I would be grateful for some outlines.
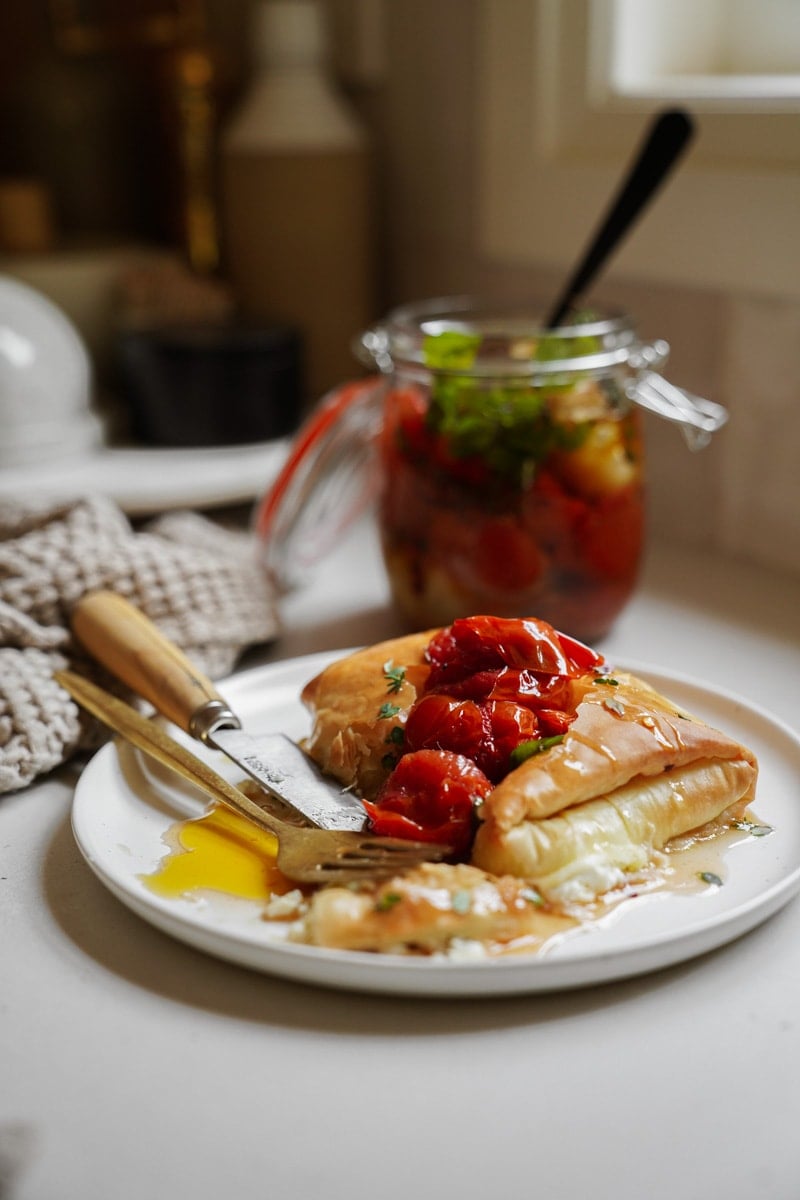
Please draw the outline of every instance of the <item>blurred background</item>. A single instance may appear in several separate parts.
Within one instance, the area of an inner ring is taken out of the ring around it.
[[[632,312],[643,334],[671,343],[670,379],[729,408],[730,423],[705,451],[691,455],[675,430],[648,417],[651,523],[656,536],[726,551],[770,568],[800,573],[800,178],[800,6],[790,0],[320,0],[10,0],[0,10],[0,272],[43,291],[70,315],[92,352],[96,397],[110,439],[180,441],[182,430],[154,428],[125,391],[149,370],[155,335],[191,326],[196,345],[231,354],[270,371],[277,397],[287,397],[283,425],[256,427],[254,437],[284,433],[332,386],[360,372],[349,346],[352,337],[398,302],[468,292],[519,299],[552,298],[600,216],[654,109],[680,102],[698,119],[698,136],[688,158],[593,291],[592,300]],[[230,350],[232,320],[240,341]]]

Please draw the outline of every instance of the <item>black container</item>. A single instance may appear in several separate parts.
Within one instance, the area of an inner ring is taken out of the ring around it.
[[[251,328],[236,325],[167,327],[124,332],[118,339],[119,384],[129,413],[132,437],[150,445],[194,447],[244,444],[274,439],[294,431],[300,419],[303,397],[302,342],[296,330],[282,326]]]

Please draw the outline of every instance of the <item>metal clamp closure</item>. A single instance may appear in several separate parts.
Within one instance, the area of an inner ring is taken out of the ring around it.
[[[723,406],[694,395],[672,384],[654,371],[642,371],[638,377],[627,384],[626,391],[631,400],[667,420],[679,425],[687,444],[691,450],[699,450],[709,443],[712,435],[726,423],[729,414]]]

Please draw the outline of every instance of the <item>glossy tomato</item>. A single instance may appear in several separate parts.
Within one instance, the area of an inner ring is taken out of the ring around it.
[[[425,655],[432,668],[429,689],[441,688],[484,670],[495,670],[505,666],[572,678],[602,661],[602,656],[572,639],[564,638],[547,622],[532,617],[518,619],[480,615],[456,620],[432,639]]]
[[[539,723],[533,710],[511,701],[490,700],[480,703],[470,700],[461,700],[435,693],[423,696],[410,710],[405,730],[405,745],[409,751],[442,750],[466,756],[475,762],[484,774],[495,783],[509,771],[511,752],[522,742],[536,738],[539,734]]]
[[[469,758],[458,754],[431,750],[422,750],[404,755],[374,802],[364,801],[374,833],[416,839],[450,846],[455,855],[463,855],[469,848],[473,836],[475,804],[487,796],[493,784]]]
[[[484,720],[481,708],[473,699],[461,700],[442,694],[426,694],[413,705],[409,712],[405,728],[405,746],[410,752],[425,749],[441,749],[475,758],[475,751],[481,744],[484,737]]]

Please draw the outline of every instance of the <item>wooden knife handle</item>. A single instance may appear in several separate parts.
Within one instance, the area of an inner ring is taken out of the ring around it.
[[[75,636],[95,659],[142,698],[148,700],[161,714],[187,732],[194,712],[213,700],[228,707],[211,681],[200,672],[174,643],[167,639],[143,613],[120,595],[107,591],[97,591],[84,596],[73,609],[72,626]]]

